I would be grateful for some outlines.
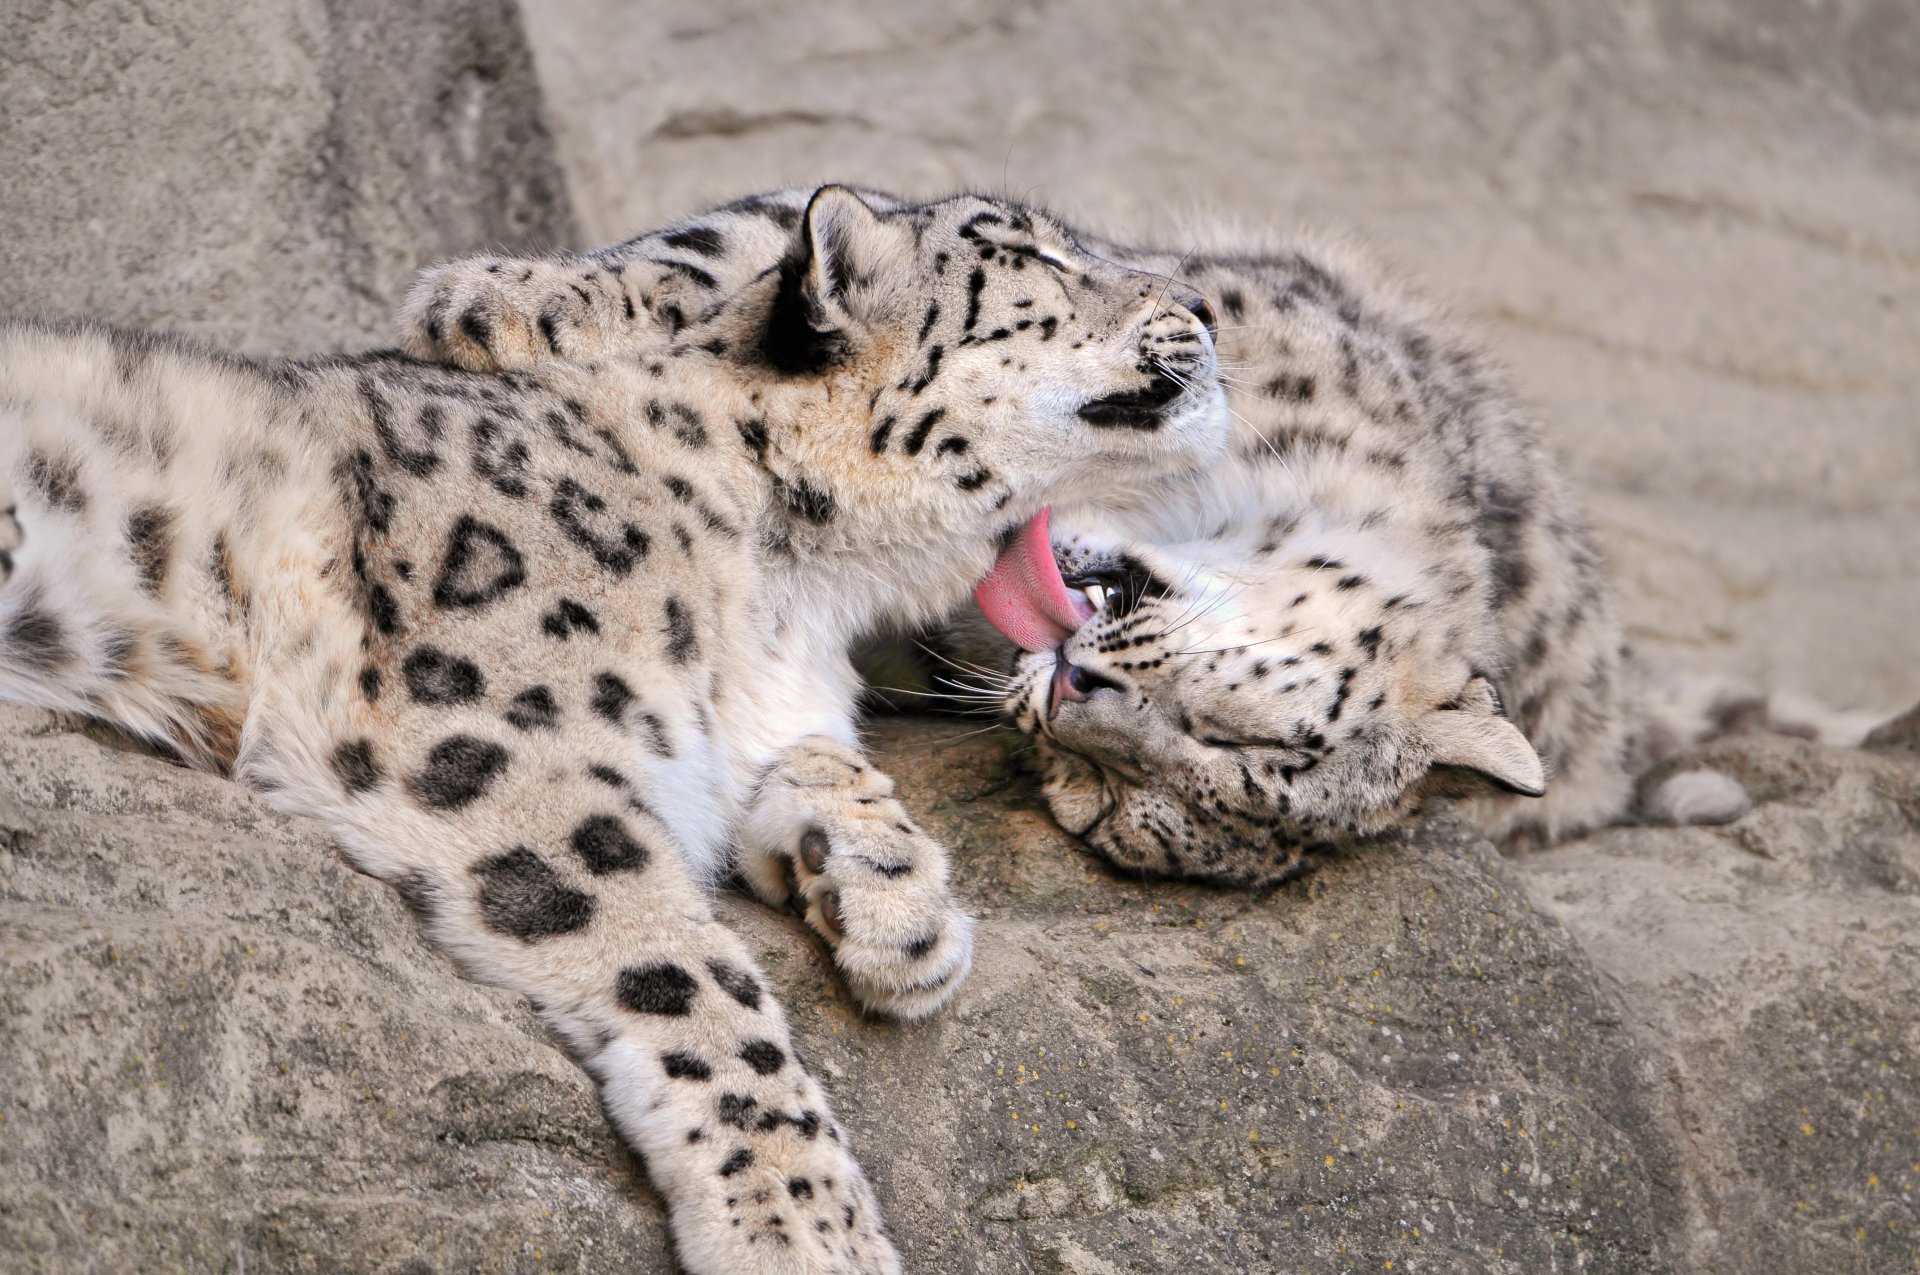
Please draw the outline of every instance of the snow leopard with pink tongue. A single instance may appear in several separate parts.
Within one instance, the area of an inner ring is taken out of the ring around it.
[[[803,912],[864,1006],[907,1019],[934,1012],[969,972],[972,924],[949,890],[947,857],[858,749],[849,645],[868,630],[929,621],[961,602],[1007,541],[1049,504],[1210,461],[1226,442],[1206,307],[1197,297],[1085,253],[1042,211],[974,196],[910,205],[831,187],[677,230],[657,259],[631,262],[622,282],[660,304],[626,314],[618,358],[546,361],[512,374],[481,373],[393,353],[255,363],[161,338],[84,328],[0,325],[0,697],[105,719],[258,789],[279,809],[323,818],[357,866],[402,890],[434,938],[475,977],[525,993],[597,1082],[607,1114],[668,1203],[679,1261],[695,1275],[875,1275],[900,1269],[866,1181],[746,947],[713,917],[712,883],[737,870],[766,902]],[[505,316],[472,302],[423,310],[423,325],[484,348],[516,338]],[[729,237],[756,245],[754,269],[715,274]],[[522,334],[558,332],[541,308]]]
[[[982,613],[1026,653],[989,692],[1037,746],[1046,800],[1059,822],[1127,872],[1261,886],[1305,870],[1317,850],[1408,823],[1434,798],[1451,798],[1493,836],[1515,844],[1569,835],[1624,815],[1636,775],[1674,734],[1652,724],[1615,615],[1608,576],[1577,502],[1492,364],[1436,311],[1347,249],[1305,240],[1259,251],[1176,255],[1078,237],[1081,250],[1207,297],[1217,320],[1233,443],[1221,463],[1142,492],[1116,487],[1026,526],[977,593]],[[798,192],[773,192],[698,216],[589,257],[455,262],[427,275],[401,321],[415,352],[483,368],[605,357],[622,348],[637,314],[677,320],[764,266],[777,241],[755,229],[762,210],[796,208]],[[1690,776],[1677,802],[1694,822],[1729,818],[1746,804],[1738,785],[1712,774]],[[1010,662],[976,617],[956,616],[935,639],[976,669]],[[1002,339],[1032,317],[1015,302],[1013,327],[968,324],[975,335]],[[673,262],[665,283],[635,287],[635,266]],[[490,339],[470,340],[456,316],[477,314]]]

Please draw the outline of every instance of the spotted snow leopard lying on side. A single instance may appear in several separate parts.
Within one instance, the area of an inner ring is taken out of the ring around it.
[[[402,889],[429,933],[476,977],[526,993],[597,1081],[607,1114],[667,1200],[680,1261],[694,1273],[804,1275],[899,1270],[870,1191],[746,949],[711,914],[712,880],[737,869],[769,903],[799,905],[866,1006],[911,1018],[944,1004],[970,967],[971,925],[948,893],[946,857],[857,750],[849,643],[876,625],[927,622],[958,604],[1020,525],[1048,505],[1209,461],[1226,442],[1205,307],[1156,280],[1085,255],[1044,213],[988,198],[877,206],[830,186],[790,204],[746,204],[676,232],[672,252],[631,268],[628,284],[663,296],[698,283],[702,305],[633,316],[621,357],[486,375],[393,354],[252,363],[157,338],[86,328],[0,326],[0,697],[107,719],[262,791],[277,808],[324,818],[356,865]],[[765,243],[761,269],[715,289],[701,264],[749,232]],[[485,346],[500,335],[471,307],[425,317]]]
[[[1316,850],[1408,822],[1434,797],[1452,797],[1493,836],[1516,841],[1566,836],[1618,818],[1666,729],[1650,726],[1616,618],[1606,572],[1576,501],[1496,372],[1438,313],[1345,249],[1305,240],[1266,252],[1185,254],[1143,251],[1080,236],[1084,250],[1214,299],[1233,433],[1230,457],[1207,471],[1160,484],[1144,499],[1118,488],[1031,526],[980,590],[982,610],[1027,655],[988,693],[1037,743],[1046,799],[1059,822],[1127,871],[1246,885],[1270,884],[1303,870]],[[676,323],[765,266],[779,240],[703,217],[585,257],[457,262],[427,274],[402,321],[402,337],[416,353],[479,368],[518,368],[609,356],[649,312]],[[1737,814],[1745,795],[1729,779],[1697,773],[1675,783],[1665,802],[1684,818],[1705,821]],[[946,644],[985,662],[977,627],[958,620]],[[664,258],[688,263],[662,286],[633,268]],[[798,209],[804,191],[755,196],[751,206]],[[880,431],[873,450],[927,442]],[[481,340],[454,319],[474,314]]]

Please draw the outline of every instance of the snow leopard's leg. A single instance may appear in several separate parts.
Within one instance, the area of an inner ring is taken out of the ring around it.
[[[808,736],[787,749],[764,777],[752,799],[740,834],[742,874],[761,899],[776,907],[794,903],[832,947],[835,961],[856,997],[871,1010],[902,1019],[924,1018],[950,1000],[972,965],[973,923],[952,898],[946,847],[917,826],[893,793],[893,781],[852,749],[824,736]]]
[[[632,743],[581,714],[565,713],[565,695],[528,687],[509,699],[505,719],[459,703],[392,710],[398,691],[339,719],[326,730],[265,738],[260,757],[242,771],[297,807],[316,808],[334,827],[356,865],[396,886],[420,916],[426,932],[474,977],[527,995],[598,1085],[608,1118],[643,1161],[668,1207],[680,1262],[695,1275],[879,1275],[900,1270],[872,1194],[818,1083],[796,1056],[784,1015],[742,942],[713,918],[708,893],[688,869],[673,838],[617,767]],[[317,784],[311,765],[288,760],[317,753],[324,760]],[[461,687],[436,667],[434,686]],[[280,720],[282,708],[268,702],[261,716]]]
[[[518,371],[547,359],[589,361],[619,350],[624,344],[657,335],[645,292],[651,273],[628,274],[618,261],[566,254],[543,258],[468,258],[423,270],[395,320],[402,347],[415,357],[451,363],[476,371]]]

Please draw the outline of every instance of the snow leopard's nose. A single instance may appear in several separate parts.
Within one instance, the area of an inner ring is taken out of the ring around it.
[[[1217,339],[1218,326],[1216,313],[1209,301],[1202,295],[1192,292],[1184,292],[1175,296],[1175,300],[1197,318],[1206,329],[1210,341]]]

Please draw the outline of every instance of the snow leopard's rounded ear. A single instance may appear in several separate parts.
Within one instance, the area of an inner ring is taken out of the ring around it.
[[[904,265],[912,247],[911,232],[881,215],[858,192],[841,185],[825,185],[813,192],[798,228],[795,240],[781,264],[779,288],[769,315],[763,346],[769,362],[778,370],[790,373],[817,372],[838,363],[849,351],[849,329],[865,317],[884,283]]]
[[[1498,692],[1488,678],[1476,676],[1456,700],[1429,713],[1421,725],[1436,766],[1452,766],[1475,772],[1505,791],[1529,797],[1541,797],[1547,789],[1544,763],[1521,731],[1505,717]]]

